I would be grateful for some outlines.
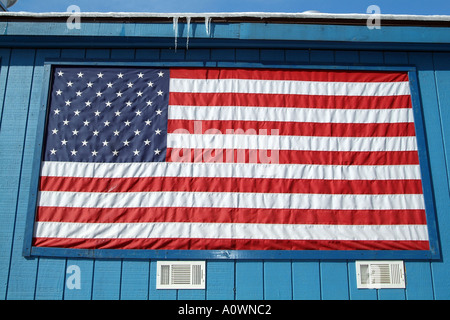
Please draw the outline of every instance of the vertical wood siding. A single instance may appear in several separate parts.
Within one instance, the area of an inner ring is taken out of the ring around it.
[[[333,299],[352,300],[367,299],[450,299],[450,280],[448,276],[450,251],[449,181],[450,123],[450,53],[359,51],[256,49],[177,49],[128,49],[0,49],[1,66],[0,75],[0,289],[0,299],[143,299],[208,299],[212,300],[255,299],[302,299],[306,300]],[[23,236],[31,177],[31,168],[43,76],[43,63],[46,58],[137,60],[181,61],[186,60],[219,61],[307,64],[335,64],[413,65],[417,67],[431,166],[443,260],[435,262],[419,261],[406,262],[407,289],[357,290],[354,261],[287,260],[283,261],[236,261],[208,260],[206,290],[156,290],[156,261],[152,260],[51,258],[38,257],[26,259],[22,255]],[[67,268],[75,264],[81,269],[81,289],[70,289],[66,286]]]

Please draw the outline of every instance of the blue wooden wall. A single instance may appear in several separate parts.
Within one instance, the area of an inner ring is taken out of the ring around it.
[[[0,78],[0,299],[215,299],[323,299],[354,300],[363,299],[398,300],[431,299],[450,299],[450,279],[448,273],[450,262],[449,168],[450,144],[450,52],[406,51],[372,51],[358,50],[356,45],[353,50],[288,49],[279,46],[273,49],[241,48],[230,47],[225,49],[195,48],[184,49],[154,48],[146,49],[132,48],[60,49],[0,48],[1,67]],[[156,290],[156,260],[49,258],[45,257],[23,258],[22,250],[38,114],[43,86],[44,61],[49,58],[90,59],[185,61],[217,61],[274,63],[279,62],[297,64],[324,64],[415,65],[418,69],[418,76],[423,107],[441,246],[443,261],[409,261],[405,262],[407,284],[405,289],[357,290],[356,285],[355,265],[353,260],[328,261],[312,260],[260,261],[208,260],[206,290]],[[67,268],[72,265],[78,265],[81,271],[81,289],[70,289],[66,286]]]

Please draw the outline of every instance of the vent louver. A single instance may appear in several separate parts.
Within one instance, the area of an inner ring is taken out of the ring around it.
[[[357,288],[364,288],[379,289],[384,288],[405,288],[405,281],[403,261],[356,261]]]
[[[205,289],[205,261],[157,261],[157,282],[156,289]]]

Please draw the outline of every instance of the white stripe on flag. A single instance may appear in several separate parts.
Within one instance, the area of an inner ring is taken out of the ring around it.
[[[317,95],[360,96],[377,96],[410,95],[409,82],[333,82],[311,81],[262,80],[244,79],[177,79],[171,78],[170,83],[170,92],[208,93],[214,92],[221,93],[227,92],[240,93],[273,94],[294,94]]]
[[[412,108],[385,109],[337,109],[303,108],[286,108],[264,107],[220,106],[187,106],[169,105],[168,119],[194,120],[219,120],[224,121],[228,120],[241,121],[268,121],[291,122],[343,123],[399,123],[414,122],[413,113]]]
[[[82,177],[109,178],[154,177],[221,177],[256,178],[322,179],[357,180],[386,180],[409,179],[421,179],[420,165],[391,165],[387,166],[355,165],[316,165],[294,164],[269,164],[247,163],[178,163],[174,162],[136,163],[99,163],[46,161],[42,163],[41,176]]]
[[[262,239],[285,240],[394,240],[403,241],[416,240],[420,241],[428,240],[427,229],[426,225],[299,225],[265,224],[215,223],[71,223],[49,222],[36,222],[35,237],[78,238],[93,238],[97,239],[106,238],[198,238],[233,239]]]
[[[167,148],[210,149],[254,149],[277,150],[300,150],[323,151],[346,151],[353,152],[358,151],[362,152],[367,151],[417,151],[416,137],[330,137],[308,136],[283,136],[277,135],[213,134],[185,134],[169,133],[167,136]]]
[[[342,210],[369,210],[424,209],[423,194],[378,194],[374,195],[356,194],[300,194],[264,193],[212,192],[137,192],[115,193],[104,193],[39,191],[39,206],[60,207],[103,208],[164,207],[236,208],[271,209],[319,209]]]

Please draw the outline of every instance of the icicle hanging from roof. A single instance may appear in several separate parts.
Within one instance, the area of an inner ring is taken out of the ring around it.
[[[173,16],[173,23],[174,39],[175,51],[177,50],[178,46],[178,35],[179,31],[178,26],[180,16]],[[187,29],[186,48],[187,49],[189,48],[190,30],[191,26],[191,22],[192,16],[188,15],[186,18]],[[212,17],[208,15],[204,15],[205,30],[207,35],[210,36],[211,30],[211,19]]]
[[[211,16],[205,16],[205,25],[206,33],[209,37],[210,33],[211,19]]]
[[[178,29],[178,21],[179,17],[178,16],[174,16],[173,19],[173,28],[175,36],[175,52],[177,49],[177,45]]]
[[[186,48],[188,51],[189,44],[190,28],[191,17],[189,16],[186,17],[187,25],[187,35],[186,44]]]

